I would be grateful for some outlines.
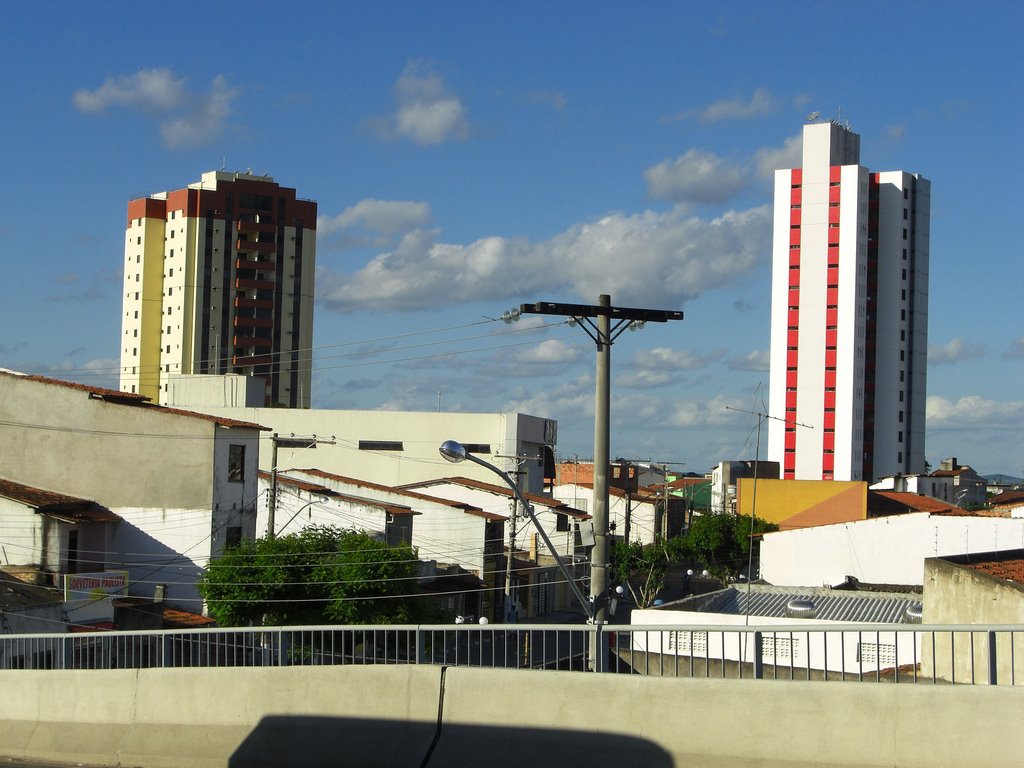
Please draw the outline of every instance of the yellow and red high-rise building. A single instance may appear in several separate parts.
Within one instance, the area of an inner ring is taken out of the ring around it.
[[[309,407],[315,258],[316,202],[298,199],[295,190],[277,185],[271,177],[216,171],[203,174],[201,181],[185,188],[129,201],[126,227],[120,383],[121,391],[140,393],[162,403],[167,401],[168,380],[177,375],[238,373],[265,381],[265,406]]]

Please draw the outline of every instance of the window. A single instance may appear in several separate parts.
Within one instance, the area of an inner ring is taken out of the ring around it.
[[[228,477],[229,482],[244,482],[245,445],[230,444],[229,448]]]
[[[907,230],[905,227],[902,231],[902,239],[905,240],[907,239]]]
[[[228,526],[226,529],[226,537],[225,544],[226,548],[232,548],[237,547],[241,544],[242,536],[242,530],[241,526]]]
[[[565,514],[560,514],[556,513],[556,531],[561,532],[566,532],[570,530],[569,521],[569,516]]]
[[[468,453],[481,454],[491,454],[491,448],[489,444],[462,443],[463,446]]]
[[[402,441],[386,441],[360,440],[358,444],[358,450],[385,451],[403,451],[404,449]]]

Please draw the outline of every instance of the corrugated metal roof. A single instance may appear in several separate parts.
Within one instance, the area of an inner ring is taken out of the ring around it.
[[[703,612],[782,618],[788,618],[787,605],[792,599],[812,602],[815,609],[814,619],[822,621],[869,623],[907,623],[906,610],[912,606],[921,607],[921,601],[910,595],[898,593],[856,593],[840,590],[794,589],[766,588],[751,584],[749,591],[744,587],[729,587],[704,604]]]

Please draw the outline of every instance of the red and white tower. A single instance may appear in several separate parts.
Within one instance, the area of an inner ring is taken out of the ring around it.
[[[860,137],[845,126],[830,122],[804,125],[802,167],[775,172],[770,382],[770,413],[786,419],[770,422],[767,458],[779,462],[784,479],[871,480],[887,475],[924,471],[930,183],[916,174],[897,172],[874,173],[859,164]]]

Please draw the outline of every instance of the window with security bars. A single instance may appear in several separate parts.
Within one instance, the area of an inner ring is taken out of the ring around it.
[[[786,637],[776,637],[768,636],[763,638],[762,643],[762,658],[779,659],[792,659],[799,650],[799,639]]]
[[[690,655],[702,654],[706,654],[708,633],[705,631],[678,631],[669,633],[668,642],[668,650],[672,652]]]
[[[896,663],[896,646],[893,644],[858,642],[857,659],[858,662],[894,666]]]

